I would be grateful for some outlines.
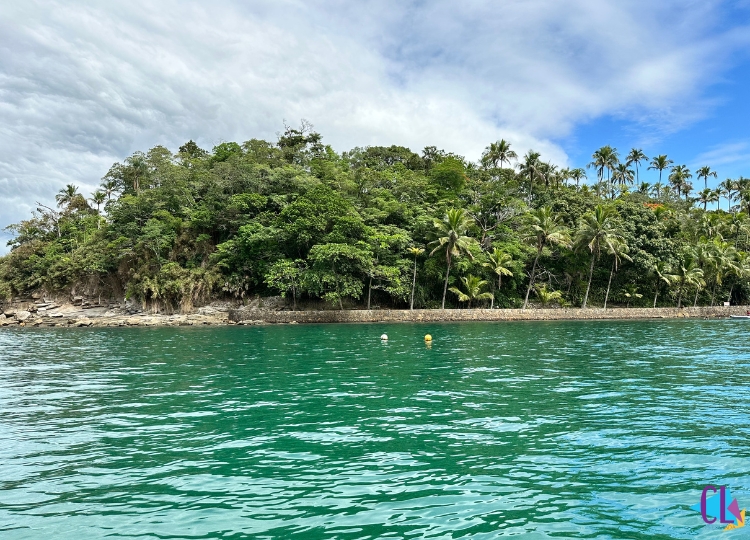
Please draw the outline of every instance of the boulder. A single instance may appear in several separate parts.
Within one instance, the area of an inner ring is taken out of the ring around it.
[[[90,319],[85,317],[75,321],[73,324],[76,327],[87,327],[91,326],[94,322]]]
[[[83,302],[83,297],[81,296],[74,296],[72,300],[73,305],[81,305]]]
[[[4,315],[7,317],[14,317],[16,313],[16,310],[12,308],[8,308],[4,310]]]
[[[15,313],[15,317],[19,322],[23,322],[30,318],[32,314],[28,311],[22,310],[20,310]]]

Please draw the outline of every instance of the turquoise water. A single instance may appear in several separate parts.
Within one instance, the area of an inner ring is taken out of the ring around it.
[[[207,328],[0,330],[0,539],[175,538],[499,538],[741,538],[750,536],[750,527],[726,532],[704,523],[692,509],[706,484],[728,485],[742,508],[750,505],[750,354],[745,321],[667,321],[659,322],[578,322],[412,325],[337,325]],[[429,350],[421,338],[428,331],[436,339]]]

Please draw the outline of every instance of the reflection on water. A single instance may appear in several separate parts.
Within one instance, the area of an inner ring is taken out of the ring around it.
[[[3,538],[288,538],[490,538],[503,537],[677,538],[714,537],[718,532],[689,509],[707,483],[729,486],[741,505],[750,505],[749,359],[745,321],[666,321],[662,322],[576,322],[491,324],[282,326],[212,329],[159,329],[3,330],[0,334],[0,529]],[[727,538],[741,537],[748,528],[720,534]],[[423,340],[427,330],[435,338],[431,345]]]

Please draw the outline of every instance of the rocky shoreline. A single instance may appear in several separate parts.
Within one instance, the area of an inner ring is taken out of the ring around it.
[[[126,303],[90,303],[75,297],[72,302],[62,303],[40,299],[17,303],[0,309],[0,327],[135,327],[170,326],[214,326],[315,323],[434,322],[463,321],[576,320],[651,319],[672,319],[685,318],[718,319],[747,313],[749,306],[733,306],[670,308],[611,308],[604,310],[599,308],[519,309],[379,310],[334,310],[316,309],[290,312],[279,299],[269,299],[244,307],[218,302],[209,306],[200,307],[188,314],[168,314],[150,313]]]

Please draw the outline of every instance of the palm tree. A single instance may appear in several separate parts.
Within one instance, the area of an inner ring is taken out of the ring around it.
[[[671,268],[663,261],[658,261],[650,268],[650,273],[655,279],[655,294],[653,304],[653,308],[656,308],[657,297],[662,283],[670,286],[676,278],[675,274],[671,274]]]
[[[487,262],[483,263],[483,266],[488,268],[498,276],[498,280],[497,291],[501,288],[503,275],[510,276],[514,276],[508,265],[512,262],[512,256],[496,248],[494,248],[492,252],[487,254]],[[490,309],[493,309],[494,305],[494,294],[493,292]]]
[[[666,155],[660,155],[653,158],[648,169],[649,170],[655,169],[659,171],[659,183],[661,186],[662,180],[662,172],[675,162],[671,161],[673,160],[668,159]]]
[[[587,288],[581,308],[586,308],[592,280],[595,261],[600,257],[602,247],[612,250],[616,249],[613,243],[624,243],[624,239],[616,221],[618,215],[614,208],[609,206],[598,205],[593,211],[583,216],[577,232],[575,243],[578,248],[587,248],[591,253],[591,258]]]
[[[529,283],[526,294],[523,309],[527,309],[530,292],[533,286],[537,264],[544,247],[555,245],[567,245],[569,242],[569,232],[558,216],[553,214],[551,207],[545,206],[531,212],[528,216],[529,221],[525,238],[528,241],[533,241],[537,249],[537,252],[532,267]]]
[[[626,184],[633,184],[634,180],[633,171],[624,163],[620,163],[615,166],[615,168],[613,172],[612,179],[613,184],[618,183],[622,189]],[[613,194],[614,196],[614,189]]]
[[[703,280],[704,274],[703,270],[699,266],[694,252],[688,252],[684,254],[683,259],[677,267],[674,283],[678,285],[678,295],[677,308],[681,308],[682,295],[686,288],[693,285],[697,286],[701,286],[705,284]]]
[[[486,148],[482,158],[482,163],[486,168],[490,165],[494,168],[497,168],[499,162],[501,169],[504,163],[508,162],[509,166],[512,159],[517,159],[517,155],[515,151],[511,150],[510,143],[501,138],[501,140],[491,144]]]
[[[459,302],[468,302],[468,307],[470,310],[472,301],[477,300],[490,299],[494,297],[491,292],[482,292],[482,288],[486,286],[488,282],[470,274],[468,276],[460,278],[466,291],[465,293],[456,287],[452,287],[448,290],[457,294]]]
[[[104,194],[106,195],[108,202],[111,201],[112,195],[118,191],[117,181],[112,179],[108,179],[103,181],[100,185]]]
[[[704,180],[704,189],[707,189],[707,178],[712,177],[717,178],[717,173],[711,170],[710,166],[703,166],[696,171],[696,175],[698,179],[703,178]]]
[[[438,238],[430,244],[437,245],[430,254],[431,256],[440,250],[444,249],[446,256],[446,274],[445,278],[441,309],[445,309],[445,303],[448,287],[448,281],[453,257],[459,256],[466,253],[473,261],[473,256],[469,250],[475,239],[465,235],[472,222],[463,209],[449,209],[443,219],[434,221],[434,225],[437,230]]]
[[[717,188],[712,191],[711,201],[709,202],[716,202],[717,206],[716,210],[718,213],[720,203],[720,199],[722,194],[722,192],[721,188]]]
[[[528,202],[530,203],[532,199],[534,178],[540,175],[541,162],[539,161],[540,153],[529,150],[524,157],[524,161],[519,166],[519,175],[528,178],[529,182],[529,191]]]
[[[580,168],[576,168],[569,171],[568,175],[570,179],[575,180],[576,184],[577,188],[581,179],[586,178],[586,174],[584,169]]]
[[[605,296],[604,309],[606,309],[612,279],[622,258],[632,262],[632,260],[628,254],[629,248],[627,244],[623,241],[617,240],[613,240],[608,247],[608,254],[613,256],[613,262],[609,277],[608,284]]]
[[[416,280],[417,272],[417,257],[426,251],[422,248],[414,247],[410,247],[408,250],[410,254],[414,256],[413,282],[412,285],[410,303],[410,310],[413,310],[414,302],[414,297]]]
[[[626,166],[629,167],[632,165],[635,165],[636,179],[637,182],[640,182],[639,177],[639,166],[641,161],[647,161],[648,158],[641,149],[637,149],[633,148],[626,157]]]
[[[67,206],[75,199],[78,194],[78,190],[77,186],[71,184],[67,184],[65,188],[61,189],[55,197],[58,207]]]
[[[669,177],[669,181],[672,185],[677,193],[678,197],[685,192],[686,200],[687,201],[689,193],[692,189],[692,185],[688,179],[692,178],[692,174],[686,165],[677,165],[672,167]]]
[[[736,181],[731,179],[727,179],[720,183],[719,187],[726,196],[728,201],[728,211],[731,211],[733,198],[732,193],[736,190],[737,186]]]
[[[641,182],[638,189],[638,192],[644,195],[648,196],[651,190],[652,186],[650,183],[646,182]]]
[[[607,182],[610,183],[611,177],[611,173],[615,167],[619,162],[619,158],[617,150],[609,145],[606,145],[595,151],[592,155],[592,161],[586,166],[593,167],[597,172],[597,176],[600,182],[604,182],[604,172],[607,171]],[[601,194],[597,193],[598,197]]]
[[[551,291],[547,289],[547,285],[545,284],[540,287],[536,287],[535,291],[543,307],[546,307],[549,303],[557,301],[557,302],[561,302],[562,298],[562,292],[555,290]]]
[[[643,297],[643,294],[640,294],[636,285],[634,284],[629,284],[624,287],[623,292],[623,297],[627,299],[626,309],[627,307],[628,309],[631,301],[639,299]]]
[[[709,256],[709,260],[714,280],[711,297],[711,306],[714,307],[717,286],[721,286],[725,276],[736,271],[737,251],[735,247],[719,239],[714,239],[712,248]]]
[[[714,202],[714,191],[707,188],[698,193],[698,200],[704,207],[704,211],[707,211],[707,204],[710,202]]]
[[[97,213],[99,213],[101,205],[105,203],[106,198],[106,194],[103,192],[98,190],[93,193],[91,198],[89,199],[92,203],[96,205],[97,209]]]

